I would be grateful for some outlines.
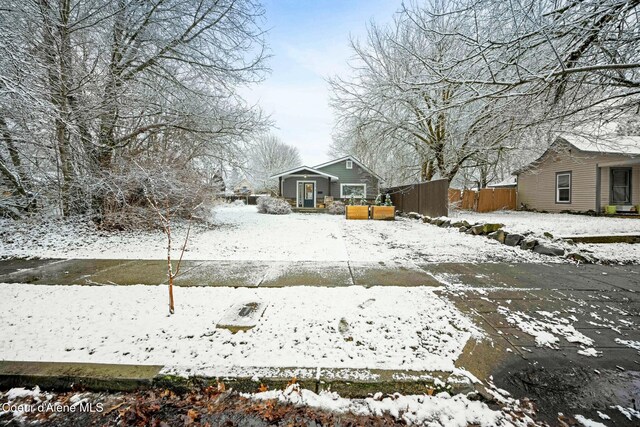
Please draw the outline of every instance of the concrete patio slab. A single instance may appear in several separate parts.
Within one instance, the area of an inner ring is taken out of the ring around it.
[[[401,265],[397,266],[393,264],[385,265],[378,263],[350,263],[354,284],[360,286],[440,286],[443,284],[420,268]]]
[[[131,261],[102,270],[90,275],[85,279],[91,284],[105,284],[128,285],[135,285],[139,284],[148,285],[157,285],[167,281],[167,260],[140,260],[138,261]],[[182,268],[188,269],[194,263],[185,261]]]
[[[216,261],[194,261],[194,267],[183,271],[175,280],[176,286],[213,286],[222,287],[226,286],[231,287],[257,287],[267,273],[271,263],[246,261],[238,262]]]
[[[254,300],[235,303],[225,311],[222,317],[216,325],[216,328],[229,329],[232,333],[236,333],[240,331],[246,331],[255,327],[266,310],[268,305],[266,302],[259,300]]]
[[[318,262],[310,262],[299,262],[281,263],[271,266],[260,283],[259,287],[313,286],[349,286],[354,284],[348,262],[333,262],[329,264]]]
[[[129,260],[75,259],[73,260],[64,260],[51,262],[28,269],[14,272],[2,277],[2,281],[48,285],[54,284],[67,285],[82,285],[90,283],[90,277],[104,270],[118,269],[132,263]]]
[[[4,259],[0,261],[0,281],[3,281],[3,277],[12,273],[13,273],[34,268],[38,268],[54,262],[64,261],[62,259]]]

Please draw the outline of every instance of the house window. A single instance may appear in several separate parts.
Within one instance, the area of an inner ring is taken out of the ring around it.
[[[351,160],[347,160],[346,163],[346,169],[352,169],[353,167],[353,162]]]
[[[611,184],[610,191],[610,202],[612,205],[621,204],[631,204],[631,168],[612,168],[610,180]]]
[[[571,185],[572,177],[571,172],[560,172],[556,174],[556,203],[571,203]]]
[[[353,195],[356,198],[362,198],[366,197],[366,184],[341,184],[340,189],[340,197],[344,199],[345,198],[349,198]]]

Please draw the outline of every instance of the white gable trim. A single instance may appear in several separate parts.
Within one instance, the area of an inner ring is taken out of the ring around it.
[[[340,179],[336,176],[335,176],[319,171],[314,168],[309,167],[303,166],[275,175],[273,175],[269,178],[276,178],[293,175],[305,175],[303,174],[295,174],[303,170],[307,170],[312,173],[306,175],[317,175],[336,180]]]
[[[383,181],[383,179],[378,175],[370,169],[364,165],[358,160],[350,155],[318,165],[314,166],[314,169],[317,169],[335,164],[343,161],[350,160],[369,173],[377,178],[378,180]]]

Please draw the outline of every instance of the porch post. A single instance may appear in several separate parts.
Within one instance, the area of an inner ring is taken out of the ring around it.
[[[282,177],[279,177],[279,191],[278,196],[281,197],[282,197]]]
[[[600,215],[601,213],[601,168],[598,163],[597,165],[596,163],[596,196],[595,205],[596,215]]]
[[[330,196],[331,196],[331,179],[330,177],[326,178],[328,179],[328,188],[327,195]]]

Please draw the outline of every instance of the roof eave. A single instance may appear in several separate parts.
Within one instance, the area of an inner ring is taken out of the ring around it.
[[[383,178],[374,172],[355,157],[351,155],[347,155],[347,156],[327,162],[314,166],[314,168],[319,168],[328,166],[349,159],[355,162],[359,166],[366,171],[375,177],[381,182],[384,182]]]

